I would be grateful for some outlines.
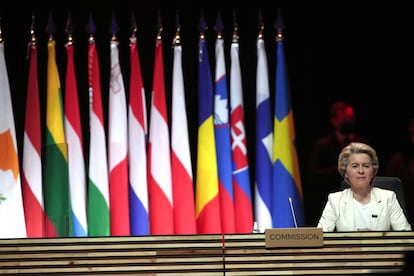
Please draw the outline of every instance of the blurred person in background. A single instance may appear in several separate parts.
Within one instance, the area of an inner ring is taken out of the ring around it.
[[[354,107],[350,103],[343,101],[336,101],[331,104],[329,108],[331,131],[327,134],[316,140],[311,149],[307,165],[307,184],[304,188],[306,196],[304,200],[308,208],[305,208],[306,212],[307,222],[310,225],[316,225],[323,209],[329,193],[341,189],[341,177],[338,173],[337,168],[338,156],[342,149],[351,142],[355,141],[369,143],[368,138],[356,133],[356,119]]]

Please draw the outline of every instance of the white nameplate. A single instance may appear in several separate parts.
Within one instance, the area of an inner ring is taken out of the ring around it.
[[[324,245],[323,232],[322,228],[310,227],[301,227],[297,228],[273,228],[265,229],[265,248],[286,247],[321,247]]]

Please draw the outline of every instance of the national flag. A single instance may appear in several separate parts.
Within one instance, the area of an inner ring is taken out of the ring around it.
[[[219,187],[222,233],[235,233],[234,197],[232,179],[232,159],[231,142],[229,118],[229,109],[227,85],[226,68],[224,56],[224,41],[221,35],[216,38],[215,53],[216,57],[215,76],[214,107],[214,129],[216,149]]]
[[[257,61],[256,84],[256,158],[255,191],[255,218],[259,231],[263,233],[266,228],[272,228],[272,219],[271,215],[272,207],[272,162],[273,146],[272,113],[270,101],[269,83],[268,76],[268,66],[264,40],[261,35],[257,41]]]
[[[108,130],[109,162],[110,178],[109,182],[110,194],[110,210],[111,236],[130,236],[129,208],[128,179],[127,138],[127,120],[126,99],[124,85],[121,68],[119,62],[118,41],[113,39],[110,43],[111,57],[110,83],[109,92],[109,121]]]
[[[0,40],[0,118],[0,220],[1,224],[0,229],[0,238],[23,238],[27,237],[23,204],[21,183],[18,152],[11,94],[8,75],[4,53],[4,42]]]
[[[303,226],[305,224],[302,188],[298,158],[296,148],[296,141],[293,111],[291,106],[290,93],[290,88],[288,78],[288,73],[284,53],[283,37],[280,31],[277,40],[276,73],[276,86],[274,118],[273,179],[273,198],[274,200],[272,212],[273,228],[283,228]]]
[[[174,45],[172,88],[172,103],[171,142],[172,146],[171,153],[172,181],[174,205],[174,234],[196,234],[195,208],[194,197],[193,177],[188,130],[183,73],[182,68],[182,46],[178,43]]]
[[[87,203],[85,163],[84,158],[82,128],[76,79],[74,61],[74,46],[72,41],[70,41],[66,44],[67,62],[66,70],[65,93],[64,109],[65,111],[65,136],[68,146],[68,158],[69,180],[70,197],[73,233],[74,236],[87,236],[87,219],[86,215],[87,209],[86,207]]]
[[[239,55],[239,44],[237,40],[232,41],[230,51],[231,64],[230,71],[230,107],[231,137],[233,180],[235,218],[235,229],[237,233],[251,233],[253,230],[253,214],[252,199],[250,183],[250,174],[248,158],[248,154],[244,114],[242,82]]]
[[[27,89],[26,104],[25,124],[23,144],[22,176],[22,184],[24,209],[26,222],[27,238],[40,238],[44,237],[44,201],[42,183],[42,168],[41,149],[42,145],[41,124],[41,116],[39,96],[37,50],[37,44],[31,42],[29,46],[29,69]]]
[[[102,97],[101,92],[99,62],[95,41],[90,38],[88,48],[88,64],[90,111],[90,142],[89,151],[88,206],[87,212],[88,220],[88,236],[110,236],[109,191],[109,182],[107,158],[106,141],[102,103]]]
[[[164,74],[163,53],[162,40],[157,37],[155,48],[154,72],[153,81],[153,87],[150,116],[149,137],[148,155],[149,173],[149,178],[150,230],[151,234],[174,234],[173,203],[172,187],[169,131],[165,89]]]
[[[219,190],[216,149],[214,133],[213,108],[213,86],[206,42],[202,34],[199,41],[198,74],[198,128],[196,178],[196,216],[197,230],[198,234],[215,234],[222,233],[220,211]]]
[[[147,115],[145,89],[143,84],[136,37],[134,36],[130,44],[130,82],[128,128],[128,136],[129,180],[130,187],[129,192],[130,216],[131,235],[149,235],[149,217],[147,169]]]
[[[45,233],[46,237],[67,237],[71,235],[70,226],[70,208],[69,195],[68,172],[68,159],[67,144],[65,139],[64,126],[64,114],[63,109],[62,94],[58,69],[56,61],[55,42],[53,36],[50,36],[48,43],[47,89],[46,132],[45,139],[43,165],[44,169],[43,180],[44,204],[46,216],[45,227]]]

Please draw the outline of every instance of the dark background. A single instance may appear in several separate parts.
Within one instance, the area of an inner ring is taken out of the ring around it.
[[[109,48],[111,19],[113,15],[119,27],[118,33],[120,58],[128,98],[129,76],[129,37],[131,33],[131,16],[133,12],[138,28],[138,44],[143,78],[149,104],[153,73],[154,49],[159,14],[163,28],[164,61],[167,98],[171,96],[172,41],[176,28],[176,14],[180,22],[183,51],[183,67],[192,151],[195,159],[197,124],[197,65],[200,15],[203,13],[207,26],[206,37],[209,47],[210,63],[214,77],[214,45],[216,36],[214,25],[219,13],[224,23],[224,35],[227,67],[230,63],[229,50],[233,28],[233,11],[236,16],[239,30],[240,53],[245,105],[247,136],[250,152],[252,181],[254,176],[256,45],[260,13],[265,27],[264,31],[269,67],[270,89],[273,98],[275,67],[275,30],[274,26],[279,8],[285,23],[285,51],[291,89],[292,107],[294,111],[299,159],[303,173],[311,146],[316,138],[330,131],[328,108],[333,101],[339,99],[350,101],[355,106],[359,132],[368,137],[378,152],[380,160],[380,173],[390,155],[403,141],[409,116],[413,115],[408,68],[410,64],[408,37],[411,32],[412,21],[407,15],[407,8],[400,6],[399,1],[299,1],[256,2],[249,6],[210,0],[206,5],[131,1],[119,1],[114,4],[90,4],[86,1],[80,5],[60,3],[51,5],[18,2],[0,3],[1,27],[14,108],[19,149],[22,149],[28,72],[27,47],[30,40],[30,29],[33,14],[35,18],[38,52],[39,84],[43,117],[46,110],[47,26],[48,16],[52,15],[55,31],[57,60],[62,88],[65,82],[66,58],[65,45],[67,38],[65,28],[69,13],[72,20],[75,51],[75,62],[79,96],[83,121],[85,148],[88,144],[88,106],[87,57],[88,35],[86,28],[91,14],[96,26],[95,38],[100,62],[104,111],[107,116],[109,81]]]

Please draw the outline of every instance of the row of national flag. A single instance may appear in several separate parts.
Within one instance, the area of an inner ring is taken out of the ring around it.
[[[283,45],[282,23],[278,25],[275,92],[274,103],[270,102],[268,63],[261,29],[257,39],[256,98],[256,140],[254,152],[248,149],[244,112],[242,77],[240,63],[238,35],[235,28],[229,50],[230,64],[226,64],[221,20],[217,21],[214,55],[209,55],[205,34],[206,25],[202,20],[198,48],[197,127],[196,152],[192,154],[187,116],[186,97],[182,64],[182,47],[179,27],[174,35],[172,68],[165,68],[162,30],[160,26],[155,43],[153,78],[151,95],[146,95],[142,78],[135,27],[130,37],[129,51],[129,83],[125,83],[119,56],[119,44],[114,27],[109,43],[110,55],[110,70],[107,123],[104,114],[99,57],[94,38],[94,24],[90,16],[87,61],[88,65],[89,123],[82,119],[78,95],[85,96],[86,91],[78,91],[74,55],[75,44],[69,32],[66,45],[65,88],[61,87],[60,74],[56,59],[56,43],[51,28],[47,47],[46,114],[45,130],[42,126],[36,38],[34,33],[29,47],[27,91],[22,155],[17,147],[13,108],[5,57],[4,40],[0,40],[0,238],[164,235],[185,234],[221,234],[263,232],[267,228],[304,226],[303,198],[295,140],[294,122]],[[171,101],[167,100],[165,76],[171,70]],[[251,174],[248,155],[255,155],[255,175]],[[84,123],[89,126],[88,146],[84,144],[85,135],[82,131]],[[210,56],[215,57],[213,69],[210,65]],[[86,161],[84,150],[89,150]],[[197,156],[194,164],[191,156]]]

